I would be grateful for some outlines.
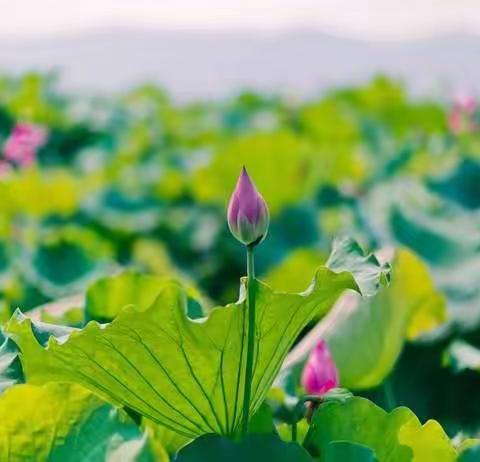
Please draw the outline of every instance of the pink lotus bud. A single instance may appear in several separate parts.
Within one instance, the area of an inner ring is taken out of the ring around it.
[[[4,157],[8,160],[17,164],[23,167],[26,167],[34,163],[38,149],[44,144],[47,138],[46,130],[41,127],[26,123],[18,123],[14,128],[4,146]]]
[[[323,340],[319,342],[311,353],[303,369],[301,381],[304,388],[307,394],[316,395],[323,395],[332,389],[338,387],[339,383],[339,374],[326,343]]]
[[[228,208],[228,223],[230,230],[237,240],[248,246],[256,245],[264,239],[267,233],[269,224],[269,212],[266,202],[257,190],[250,178],[244,166],[239,177],[234,191],[231,197]]]

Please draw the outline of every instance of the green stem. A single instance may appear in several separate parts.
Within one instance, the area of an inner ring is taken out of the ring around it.
[[[300,397],[293,411],[293,421],[291,425],[291,433],[293,442],[297,442],[297,424],[300,419],[304,416],[305,410],[305,405],[307,402],[322,403],[322,398],[318,396],[314,395],[305,395]]]
[[[294,420],[291,426],[291,432],[292,438],[291,438],[293,442],[297,442],[297,420]]]
[[[254,258],[254,246],[247,246],[247,276],[248,280],[247,284],[248,302],[248,324],[247,351],[245,377],[245,382],[243,406],[243,411],[242,434],[244,438],[247,435],[249,418],[251,394],[253,374],[253,368],[255,344],[255,323],[256,319],[255,312],[255,281]]]
[[[392,410],[396,407],[396,403],[395,394],[392,381],[392,377],[391,376],[386,378],[382,386],[383,390],[386,409],[387,411],[391,411]]]

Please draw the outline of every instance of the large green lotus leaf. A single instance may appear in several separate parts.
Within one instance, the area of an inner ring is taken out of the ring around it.
[[[436,421],[429,421],[423,427],[411,410],[405,408],[397,408],[390,414],[366,399],[357,397],[343,401],[332,401],[321,405],[313,416],[311,428],[304,443],[313,453],[324,454],[330,444],[335,441],[343,441],[363,445],[373,450],[379,462],[455,462],[457,454],[449,439]]]
[[[178,456],[174,460],[174,462],[224,462],[227,460],[230,462],[263,462],[267,460],[278,462],[313,462],[313,460],[306,450],[297,444],[284,442],[276,436],[270,435],[250,435],[245,439],[238,443],[221,437],[217,435],[204,435],[199,438],[179,452]]]
[[[85,309],[87,318],[103,322],[112,320],[126,305],[134,305],[138,311],[144,311],[151,306],[164,286],[173,280],[166,277],[160,277],[147,275],[132,271],[126,271],[117,275],[103,278],[95,282],[88,290],[86,294]],[[201,295],[193,288],[187,288],[188,300],[188,313],[189,317],[194,318],[202,316],[202,312],[201,305],[197,302]]]
[[[146,462],[155,460],[145,437],[136,425],[119,415],[118,411],[82,387],[75,385],[54,383],[41,386],[27,384],[15,386],[6,391],[0,399],[0,460],[7,462],[24,462],[30,460],[34,461],[62,462],[67,460],[71,462],[113,462],[120,459],[126,462]]]
[[[5,328],[21,349],[23,366],[28,380],[37,383],[49,381],[70,381],[77,382],[99,393],[115,403],[123,405],[164,426],[190,437],[207,433],[234,434],[238,429],[242,416],[247,323],[244,280],[238,302],[212,310],[208,318],[193,320],[187,317],[187,294],[179,284],[170,282],[163,287],[154,304],[144,312],[128,306],[107,326],[92,321],[82,330],[65,335],[58,339],[50,338],[46,348],[36,340],[30,320],[17,312]],[[309,289],[301,294],[276,293],[258,280],[256,287],[256,350],[250,415],[254,414],[261,404],[291,346],[304,327],[314,318],[326,313],[344,290],[358,287],[352,274],[347,272],[336,273],[325,267],[320,267]],[[364,257],[369,277],[372,267],[369,257]],[[384,268],[378,266],[378,277],[383,280]],[[355,270],[359,276],[357,263]]]

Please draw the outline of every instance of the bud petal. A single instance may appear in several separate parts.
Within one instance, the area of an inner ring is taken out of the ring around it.
[[[339,374],[326,343],[322,340],[317,345],[311,353],[304,367],[301,380],[306,392],[312,395],[323,395],[333,388],[337,388],[339,384]]]
[[[246,245],[255,245],[261,242],[265,237],[267,233],[269,224],[269,212],[266,202],[257,190],[250,178],[244,166],[239,177],[234,191],[231,197],[228,208],[228,223],[230,230],[237,240]]]

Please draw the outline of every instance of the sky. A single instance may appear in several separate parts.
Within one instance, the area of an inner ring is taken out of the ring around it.
[[[440,33],[459,32],[480,33],[480,0],[173,0],[0,0],[0,36],[23,37],[49,36],[81,33],[87,30],[119,27],[200,30],[239,30],[252,29],[272,33],[292,28],[309,27],[336,34],[376,40],[401,40],[421,37]]]

